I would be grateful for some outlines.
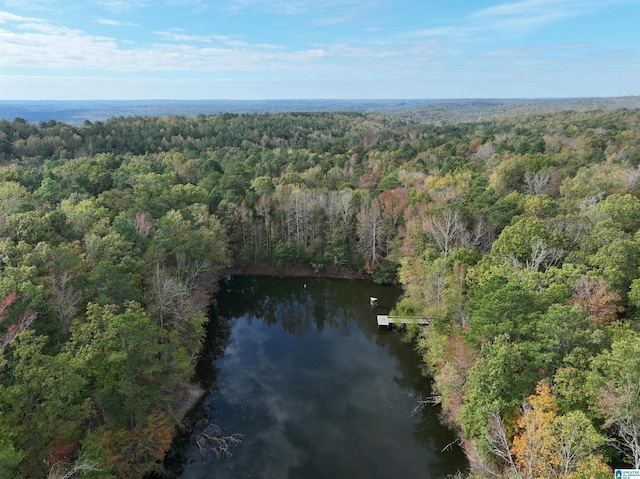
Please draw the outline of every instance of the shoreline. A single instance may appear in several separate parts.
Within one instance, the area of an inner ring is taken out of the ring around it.
[[[190,380],[184,387],[176,398],[180,405],[175,411],[176,417],[180,418],[177,424],[180,424],[184,422],[188,415],[193,409],[206,395],[209,391],[205,388],[197,381]]]
[[[248,275],[257,276],[270,276],[280,278],[304,278],[309,277],[335,279],[360,280],[366,280],[371,281],[372,277],[364,273],[360,273],[348,268],[331,265],[326,266],[320,271],[316,271],[310,266],[302,264],[284,266],[279,268],[269,263],[255,263],[250,265],[236,265],[222,270],[218,272],[218,276],[233,275],[237,275],[244,276]]]

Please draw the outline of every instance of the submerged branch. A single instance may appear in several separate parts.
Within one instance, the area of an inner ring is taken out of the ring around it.
[[[432,406],[440,404],[441,400],[439,396],[429,396],[425,398],[423,396],[419,396],[417,404],[412,411],[410,415],[415,416],[419,415],[427,406]]]
[[[208,445],[218,458],[223,457],[227,458],[232,457],[231,448],[239,445],[244,437],[244,435],[236,433],[227,436],[223,436],[222,429],[218,426],[214,424],[209,424],[204,430],[197,435],[196,443],[198,446],[202,455],[206,452],[203,446]]]

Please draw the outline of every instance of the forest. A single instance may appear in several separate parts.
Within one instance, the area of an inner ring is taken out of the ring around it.
[[[456,431],[470,467],[461,478],[610,478],[613,466],[640,467],[640,110],[621,108],[542,112],[479,119],[425,123],[411,117],[351,112],[246,114],[152,117],[120,117],[73,126],[55,121],[0,120],[0,478],[137,478],[158,469],[182,418],[185,389],[199,354],[215,277],[226,268],[265,265],[283,272],[290,265],[305,265],[311,272],[365,275],[377,283],[401,284],[405,294],[394,310],[397,314],[432,318],[430,328],[409,327],[406,333],[424,359],[425,371],[433,380],[434,396],[421,401],[441,405],[441,420]]]

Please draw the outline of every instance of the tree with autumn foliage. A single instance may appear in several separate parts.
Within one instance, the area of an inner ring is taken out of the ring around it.
[[[604,420],[603,428],[611,433],[609,441],[622,455],[626,461],[635,468],[640,468],[640,336],[637,332],[623,329],[611,345],[610,350],[605,350],[594,359],[593,368],[589,376],[589,389],[592,400],[592,406]]]
[[[0,338],[0,352],[5,349],[7,345],[30,326],[37,317],[37,313],[29,311],[20,313],[15,323],[9,325],[4,333]],[[0,323],[6,320],[8,315],[6,311],[17,298],[17,294],[15,292],[8,295],[0,304]]]
[[[571,303],[582,306],[590,314],[595,317],[600,325],[607,325],[613,323],[624,310],[621,304],[621,299],[620,295],[610,288],[606,281],[600,278],[581,276],[576,282],[574,286],[574,293],[571,299]]]
[[[513,439],[511,451],[514,457],[518,472],[523,479],[545,478],[568,479],[579,468],[581,463],[595,452],[604,444],[605,440],[596,430],[582,411],[572,411],[559,416],[557,403],[554,393],[546,381],[541,381],[536,387],[536,394],[528,397],[522,409],[522,413],[517,422],[517,432]]]

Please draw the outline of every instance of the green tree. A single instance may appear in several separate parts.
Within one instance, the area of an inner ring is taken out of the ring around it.
[[[490,415],[495,412],[503,416],[512,415],[524,396],[532,391],[541,376],[538,357],[540,350],[535,344],[528,342],[512,342],[506,334],[502,334],[483,347],[481,356],[469,371],[465,389],[465,394],[458,418],[464,438],[474,439],[481,442],[485,441],[490,431]]]
[[[90,232],[99,234],[103,234],[107,231],[108,225],[108,213],[106,208],[98,206],[93,198],[84,200],[68,199],[60,201],[60,210],[65,214],[68,224],[73,229],[76,236],[81,237]]]
[[[82,427],[89,416],[90,409],[86,391],[88,380],[80,364],[70,351],[63,351],[54,356],[43,353],[46,337],[35,336],[33,332],[22,333],[11,346],[6,355],[7,361],[2,376],[2,386],[0,390],[1,417],[0,424],[0,436],[12,443],[9,447],[9,459],[21,457],[19,468],[22,474],[28,477],[42,477],[48,465],[43,460],[46,456],[55,457],[55,451],[61,446],[70,445],[72,450],[80,442]]]
[[[89,295],[89,299],[102,305],[111,304],[123,305],[126,300],[141,300],[141,294],[140,290],[136,285],[136,281],[135,274],[122,264],[115,264],[109,261],[101,261],[94,265],[87,277],[87,281],[85,287],[85,292]]]
[[[632,331],[627,331],[624,336],[615,339],[610,348],[594,358],[593,367],[589,377],[592,405],[604,419],[604,428],[610,432],[611,442],[624,456],[627,461],[635,468],[640,468],[640,335]]]
[[[529,268],[536,271],[558,264],[563,255],[566,240],[562,234],[548,227],[543,220],[533,217],[522,217],[504,229],[493,245],[492,250],[492,255],[502,261],[507,261],[519,266]]]
[[[158,245],[167,257],[176,257],[176,255],[184,255],[188,258],[207,261],[213,270],[217,270],[226,265],[228,260],[222,227],[216,218],[199,205],[194,205],[188,212],[170,211],[162,218],[158,220],[157,227],[153,242]]]
[[[619,194],[614,194],[597,203],[591,215],[596,221],[610,219],[614,224],[627,233],[635,233],[640,227],[640,199],[630,194],[621,195]]]
[[[554,304],[544,313],[537,318],[534,335],[535,341],[539,343],[551,369],[555,370],[562,365],[565,357],[570,353],[591,355],[599,348],[598,335],[594,335],[595,325],[593,318],[587,315],[583,309],[579,307],[558,304]]]
[[[256,194],[260,196],[265,195],[270,195],[274,190],[274,186],[271,177],[265,176],[261,176],[251,181],[251,187],[256,193]]]
[[[88,304],[85,322],[77,326],[73,332],[71,343],[81,359],[93,385],[92,395],[103,426],[99,431],[99,442],[106,448],[109,457],[119,459],[113,465],[114,471],[118,477],[138,477],[154,467],[169,446],[173,424],[170,419],[173,411],[172,396],[178,384],[191,374],[192,367],[184,351],[170,341],[165,331],[157,325],[138,303],[127,303],[124,313],[117,314],[115,306]]]
[[[468,337],[474,344],[486,344],[501,334],[505,334],[514,341],[519,341],[533,337],[535,328],[535,319],[533,315],[539,311],[535,301],[534,296],[530,291],[519,284],[509,280],[502,276],[492,275],[485,280],[470,289],[467,307],[469,315],[469,330]]]
[[[0,182],[0,216],[7,216],[17,211],[26,203],[31,202],[31,196],[28,191],[28,190],[18,183],[10,181]]]

